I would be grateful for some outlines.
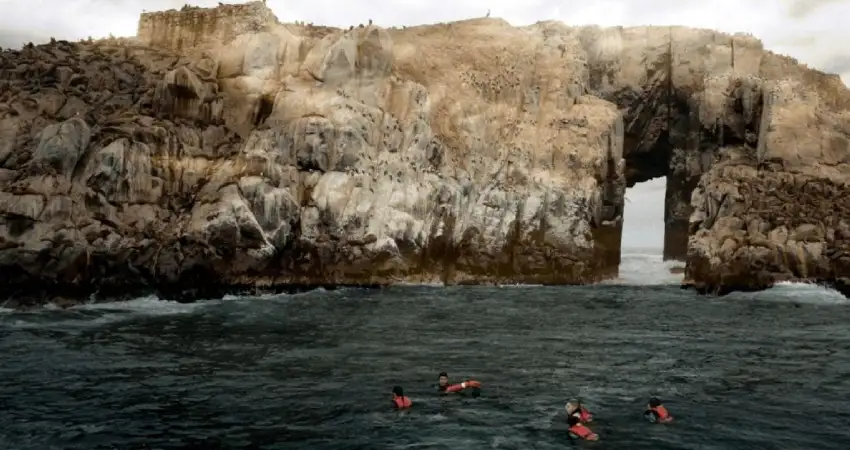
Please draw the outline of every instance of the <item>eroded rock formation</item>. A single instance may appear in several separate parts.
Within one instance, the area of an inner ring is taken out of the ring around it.
[[[802,77],[768,81],[752,78],[738,80],[737,89],[750,93],[749,98],[761,98],[760,124],[744,132],[752,139],[747,143],[720,148],[720,161],[704,174],[693,192],[692,204],[696,208],[691,220],[687,275],[700,290],[721,293],[739,289],[762,289],[780,281],[826,282],[846,294],[847,278],[850,274],[850,125],[850,96],[841,81],[804,72]],[[746,104],[729,103],[727,107],[752,108]]]
[[[237,288],[410,282],[471,282],[590,283],[617,275],[625,185],[668,174],[668,224],[670,255],[683,257],[690,232],[687,275],[703,289],[737,283],[758,254],[749,228],[735,227],[728,217],[743,217],[732,201],[714,198],[735,184],[745,201],[764,202],[755,229],[768,235],[783,225],[796,234],[801,223],[769,221],[771,201],[783,198],[766,177],[788,177],[793,165],[819,181],[809,185],[811,199],[830,188],[818,211],[839,211],[844,187],[818,175],[830,163],[836,181],[847,171],[839,165],[848,152],[840,122],[845,104],[825,97],[844,89],[840,82],[765,51],[756,39],[693,29],[569,27],[549,21],[518,29],[493,18],[401,29],[361,26],[346,30],[281,23],[258,1],[238,8],[188,9],[142,16],[137,39],[74,43],[62,41],[0,53],[0,283],[3,296],[16,298],[79,297],[153,290],[175,298],[209,297]],[[845,244],[838,223],[819,227],[824,240],[820,273],[783,265],[788,276],[833,277],[846,268],[833,250]],[[768,250],[777,256],[798,250],[796,237]],[[801,138],[820,146],[793,152],[787,143]],[[808,160],[820,150],[832,159]],[[804,127],[819,127],[820,134],[803,134]],[[741,194],[741,185],[758,187]]]

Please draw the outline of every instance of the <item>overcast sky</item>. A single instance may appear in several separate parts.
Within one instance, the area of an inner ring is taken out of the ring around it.
[[[792,56],[809,65],[825,71],[841,74],[845,84],[850,84],[850,0],[474,0],[266,0],[281,21],[290,22],[296,20],[341,27],[372,21],[381,26],[422,24],[483,16],[490,10],[492,17],[500,17],[515,25],[526,25],[541,20],[559,20],[568,24],[631,25],[680,25],[710,28],[730,32],[749,32],[760,38],[769,49]],[[26,41],[40,42],[53,37],[64,39],[80,39],[85,37],[130,36],[135,34],[138,16],[143,8],[149,11],[181,7],[186,0],[0,0],[0,47],[18,47]],[[656,179],[629,190],[625,224],[624,246],[661,247],[663,240],[663,211],[664,179]],[[196,0],[190,4],[201,6],[215,6],[218,0]]]

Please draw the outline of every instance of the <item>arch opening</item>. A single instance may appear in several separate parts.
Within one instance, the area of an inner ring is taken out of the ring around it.
[[[654,254],[661,255],[663,250],[665,229],[664,225],[666,177],[660,177],[638,183],[626,190],[623,217],[623,233],[621,249],[623,254]]]
[[[623,251],[634,245],[634,222],[630,223],[625,216],[625,209],[639,209],[651,202],[656,210],[661,209],[656,220],[648,219],[649,226],[656,228],[655,235],[661,242],[655,244],[654,253],[660,251],[664,261],[687,262],[688,240],[690,236],[691,197],[702,176],[712,165],[718,148],[736,133],[728,133],[727,140],[723,138],[724,126],[708,131],[699,121],[699,105],[693,101],[692,92],[674,88],[659,75],[639,91],[626,89],[604,95],[606,99],[616,104],[622,112],[625,126],[623,140],[624,177],[619,180],[609,180],[612,185],[620,184],[620,203],[614,208],[621,214],[618,226],[612,229],[603,244],[610,251],[607,260],[611,267],[616,263],[618,273]],[[627,192],[645,183],[653,184],[654,198],[628,199]]]
[[[663,183],[663,222],[658,225],[663,227],[662,260],[686,261],[687,245],[689,233],[689,217],[693,210],[690,204],[690,198],[702,172],[701,168],[695,170],[690,161],[700,145],[692,130],[700,129],[692,112],[688,93],[675,91],[665,80],[658,79],[641,93],[617,96],[611,100],[625,110],[626,125],[624,140],[624,149],[626,188],[630,189],[639,184],[648,182]]]

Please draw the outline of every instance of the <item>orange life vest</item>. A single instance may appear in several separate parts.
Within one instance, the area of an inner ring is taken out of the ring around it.
[[[667,423],[673,421],[672,417],[663,405],[658,406],[650,409],[651,411],[655,412],[658,417],[658,422],[663,423]]]
[[[400,409],[404,409],[408,408],[412,406],[412,402],[409,398],[405,396],[400,396],[402,397],[396,397],[392,400],[396,408]]]
[[[581,424],[577,424],[570,427],[569,430],[570,432],[583,439],[589,439],[594,437],[596,435],[589,428]]]
[[[446,388],[445,392],[449,393],[453,392],[457,392],[467,388],[480,388],[481,383],[475,380],[470,380],[463,383],[451,385]]]

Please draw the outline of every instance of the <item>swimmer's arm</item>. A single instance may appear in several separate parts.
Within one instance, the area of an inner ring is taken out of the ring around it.
[[[446,388],[444,392],[449,393],[459,392],[465,388],[465,383],[460,383],[462,384],[457,384],[451,385]]]
[[[445,392],[457,392],[467,388],[467,387],[474,388],[480,388],[481,384],[477,381],[472,380],[470,381],[465,381],[459,384],[450,385],[446,388]]]

